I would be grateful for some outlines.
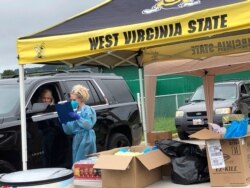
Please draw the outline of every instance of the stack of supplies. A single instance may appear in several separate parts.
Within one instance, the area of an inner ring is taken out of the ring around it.
[[[89,187],[94,186],[101,187],[101,170],[99,169],[94,169],[93,167],[96,162],[97,158],[98,157],[91,157],[77,162],[73,165],[74,175],[74,181],[75,185],[87,186]]]

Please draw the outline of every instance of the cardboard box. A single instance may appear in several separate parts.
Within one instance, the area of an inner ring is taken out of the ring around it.
[[[202,130],[197,132],[189,136],[192,138],[201,139],[206,139],[206,147],[208,163],[210,179],[211,186],[247,186],[250,182],[250,134],[244,137],[231,139],[224,139],[218,134],[211,131],[207,129]]]
[[[119,148],[115,148],[117,149],[110,150],[101,154],[95,164],[94,168],[102,169],[102,186],[105,188],[142,188],[154,183],[154,182],[159,181],[162,177],[162,172],[161,166],[170,163],[170,158],[168,157],[158,149],[153,151],[148,152],[148,153],[136,156],[119,156],[114,154],[119,151]],[[140,152],[144,150],[146,146],[135,146],[128,149],[133,152]]]
[[[147,139],[148,145],[152,146],[155,145],[155,141],[157,140],[166,139],[172,139],[172,132],[160,131],[156,131],[154,132],[148,132],[147,135]]]
[[[162,175],[163,177],[166,176],[171,176],[172,167],[171,164],[168,164],[164,165],[161,167],[162,171]]]

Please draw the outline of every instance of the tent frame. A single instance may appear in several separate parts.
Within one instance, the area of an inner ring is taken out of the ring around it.
[[[250,28],[249,15],[250,0],[216,1],[200,1],[201,4],[196,4],[188,3],[185,7],[179,8],[183,4],[151,0],[147,1],[139,0],[135,1],[131,0],[125,2],[117,0],[107,0],[95,8],[98,10],[90,9],[67,20],[62,23],[29,36],[22,37],[17,40],[17,48],[19,60],[20,86],[20,100],[21,116],[23,169],[27,169],[27,152],[26,123],[24,77],[24,64],[43,63],[56,63],[60,61],[69,65],[96,65],[111,68],[118,66],[133,65],[138,66],[140,85],[142,111],[142,122],[144,126],[144,134],[152,130],[153,121],[152,116],[152,105],[149,106],[156,92],[148,93],[148,89],[147,81],[155,92],[156,81],[156,75],[151,75],[152,79],[145,78],[145,68],[160,64],[167,60],[172,67],[168,66],[168,70],[156,74],[189,74],[204,77],[204,83],[211,87],[213,81],[213,77],[217,74],[225,73],[224,68],[228,65],[232,66],[231,72],[246,70],[250,69],[248,64],[243,64],[231,63],[230,57],[224,60],[223,55],[237,53],[250,52]],[[207,45],[212,48],[206,48],[204,53],[194,54],[193,49],[196,46],[205,46]],[[142,69],[145,64],[150,64],[144,67],[144,77],[146,100],[145,99],[146,109],[144,113],[144,97],[142,77]],[[224,64],[220,68],[216,67],[216,60],[222,60]],[[229,44],[223,47],[224,43],[238,43],[239,40],[240,44],[231,48]],[[175,72],[177,60],[182,70]],[[195,71],[193,68],[196,62],[202,62]],[[201,64],[206,61],[211,64],[205,67]],[[153,8],[158,8],[156,12],[147,12]],[[211,101],[206,102],[207,107],[213,105]],[[209,120],[212,119],[212,110],[209,115]],[[113,19],[107,19],[108,16],[113,16]],[[211,96],[212,91],[206,95]],[[150,100],[146,97],[150,94]],[[217,55],[222,55],[219,59]],[[165,3],[162,8],[162,3]]]
[[[23,170],[27,170],[27,164],[28,160],[27,153],[28,153],[27,146],[27,127],[26,120],[25,95],[24,78],[24,65],[19,65],[19,76],[20,94],[20,99],[21,123],[21,132],[22,132],[21,136],[22,154],[22,164]]]

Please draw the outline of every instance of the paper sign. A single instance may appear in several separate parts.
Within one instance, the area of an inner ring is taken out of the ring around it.
[[[218,140],[210,140],[208,141],[207,142],[207,146],[210,160],[212,169],[223,168],[225,168],[225,163],[221,147],[220,141]]]

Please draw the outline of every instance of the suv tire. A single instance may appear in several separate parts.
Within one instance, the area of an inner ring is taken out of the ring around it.
[[[178,131],[178,135],[181,141],[182,140],[189,140],[188,134],[182,131]]]
[[[5,161],[1,160],[0,161],[0,174],[3,173],[8,173],[16,171],[16,169],[9,163]]]
[[[117,148],[120,147],[129,146],[131,145],[128,139],[124,134],[120,133],[114,133],[116,134],[112,134],[109,141],[108,148],[109,149]]]

